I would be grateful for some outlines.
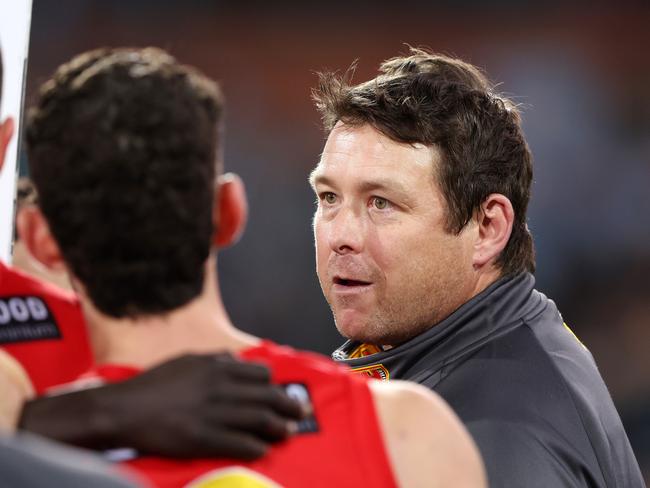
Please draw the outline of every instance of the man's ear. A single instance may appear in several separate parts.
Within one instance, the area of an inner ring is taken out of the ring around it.
[[[231,173],[226,173],[218,178],[215,200],[213,211],[213,223],[214,227],[213,244],[219,248],[226,247],[235,243],[239,238],[244,230],[248,214],[248,208],[245,190],[243,182],[238,175]]]
[[[11,140],[14,133],[14,120],[10,117],[0,123],[0,169],[2,168],[7,148]]]
[[[31,255],[48,269],[57,271],[66,269],[66,267],[58,244],[51,233],[47,221],[38,207],[34,205],[27,205],[19,208],[16,218],[16,224],[18,236],[24,243]]]
[[[514,211],[510,200],[504,195],[495,193],[488,196],[481,205],[477,215],[478,235],[474,245],[473,264],[474,268],[479,268],[495,260],[505,248],[511,235],[514,218]]]

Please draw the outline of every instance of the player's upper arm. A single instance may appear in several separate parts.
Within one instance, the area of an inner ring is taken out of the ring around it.
[[[9,431],[13,431],[16,427],[24,402],[34,396],[34,389],[26,373],[20,364],[11,356],[0,348],[0,430]]]
[[[426,388],[413,383],[397,381],[386,382],[372,381],[370,385],[377,413],[394,474],[400,486],[412,488],[423,487],[439,487],[474,488],[487,486],[485,471],[477,448],[460,421],[443,400]]]

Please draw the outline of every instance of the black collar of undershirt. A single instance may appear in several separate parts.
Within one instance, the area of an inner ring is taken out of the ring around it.
[[[506,333],[542,312],[550,301],[545,296],[534,289],[535,279],[531,273],[522,273],[515,276],[502,278],[491,285],[485,290],[465,303],[448,317],[421,334],[398,346],[363,357],[351,359],[348,356],[362,344],[355,341],[347,341],[331,355],[336,361],[344,363],[353,369],[365,369],[379,364],[394,379],[408,379],[421,382],[422,378],[418,378],[418,374],[426,375],[461,357],[474,351],[492,339]]]

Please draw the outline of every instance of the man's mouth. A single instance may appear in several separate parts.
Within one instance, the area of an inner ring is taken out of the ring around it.
[[[373,283],[365,281],[356,279],[338,277],[334,277],[333,284],[338,285],[345,287],[359,287],[371,285]]]

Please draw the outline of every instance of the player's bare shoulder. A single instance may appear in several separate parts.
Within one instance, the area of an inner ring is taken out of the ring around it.
[[[20,412],[25,401],[33,397],[34,391],[30,381],[26,373],[17,361],[11,356],[0,348],[0,431],[13,431],[16,426]]]
[[[393,470],[400,486],[412,488],[423,487],[486,487],[487,483],[484,468],[477,448],[460,421],[450,408],[440,397],[421,385],[409,382],[399,381],[384,382],[371,380],[370,386],[378,417]]]

